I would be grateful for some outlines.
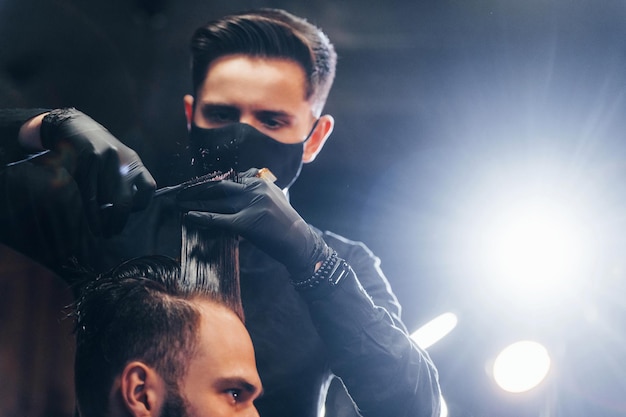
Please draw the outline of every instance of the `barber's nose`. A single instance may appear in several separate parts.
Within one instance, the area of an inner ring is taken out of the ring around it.
[[[255,125],[255,120],[253,116],[244,114],[240,116],[239,121],[240,123],[244,123],[253,126]]]

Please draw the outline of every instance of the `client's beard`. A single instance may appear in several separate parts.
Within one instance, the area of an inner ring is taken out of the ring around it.
[[[177,388],[168,388],[167,395],[159,417],[191,417],[188,412],[189,411],[187,402],[179,393]]]

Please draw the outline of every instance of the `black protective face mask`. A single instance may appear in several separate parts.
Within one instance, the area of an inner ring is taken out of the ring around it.
[[[241,172],[251,168],[268,168],[277,178],[275,184],[281,188],[289,187],[297,178],[301,170],[304,144],[308,138],[303,142],[291,144],[282,143],[264,134],[248,124],[240,123],[235,123],[223,127],[210,129],[202,128],[192,124],[189,136],[190,150],[194,174],[198,176],[218,171],[225,172],[231,169]]]

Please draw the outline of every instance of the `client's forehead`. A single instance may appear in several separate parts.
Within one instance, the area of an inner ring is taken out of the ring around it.
[[[256,366],[254,351],[250,337],[242,321],[231,309],[211,301],[201,300],[195,300],[201,314],[198,330],[198,345],[193,358],[191,357],[185,383],[195,384],[199,388],[214,384],[219,380],[240,380],[260,391],[261,385]]]

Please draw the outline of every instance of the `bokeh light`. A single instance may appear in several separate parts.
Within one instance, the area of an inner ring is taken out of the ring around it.
[[[542,382],[548,373],[550,368],[550,358],[546,348],[537,342],[525,340],[514,343],[508,346],[500,352],[495,361],[493,367],[493,377],[499,387],[508,392],[515,393],[520,393],[528,391],[534,388]]]

